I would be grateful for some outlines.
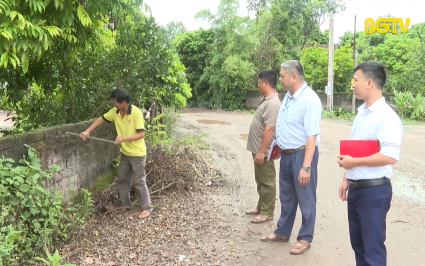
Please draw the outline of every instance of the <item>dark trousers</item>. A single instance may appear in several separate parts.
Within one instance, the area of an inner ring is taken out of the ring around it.
[[[363,188],[349,188],[347,200],[348,204],[348,215],[349,229],[351,245],[355,253],[356,263],[357,266],[383,266],[387,265],[387,257],[386,248],[384,243],[386,238],[386,216],[391,204],[392,194],[392,185],[389,183],[383,185]]]
[[[279,194],[281,205],[281,213],[277,225],[277,229],[273,232],[276,234],[282,236],[290,237],[292,231],[298,205],[299,204],[302,215],[302,224],[297,239],[302,239],[308,242],[312,242],[314,231],[316,215],[316,204],[317,174],[317,167],[319,155],[318,150],[316,146],[311,165],[310,180],[308,184],[304,186],[299,186],[298,175],[303,164],[305,152],[304,149],[291,154],[282,153],[280,161],[279,184]]]

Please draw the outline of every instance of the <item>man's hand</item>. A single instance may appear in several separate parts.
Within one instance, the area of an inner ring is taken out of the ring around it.
[[[117,136],[116,140],[114,142],[115,145],[117,145],[121,144],[124,140],[125,139],[121,136]]]
[[[349,170],[356,166],[356,159],[351,157],[352,156],[344,155],[340,155],[336,158],[338,158],[337,163],[338,161],[339,166],[345,168],[343,169]]]
[[[264,153],[259,153],[261,152],[257,153],[255,157],[254,162],[260,165],[262,165],[264,162],[264,155],[265,157]]]
[[[79,137],[85,141],[87,138],[88,136],[89,138],[89,132],[87,131],[85,131],[81,133],[80,132]]]
[[[339,190],[339,197],[342,201],[346,201],[347,199],[348,182],[348,179],[344,177],[342,182],[341,183]]]
[[[305,171],[303,168],[301,168],[298,176],[299,185],[302,186],[304,186],[309,183],[310,179],[310,172]]]

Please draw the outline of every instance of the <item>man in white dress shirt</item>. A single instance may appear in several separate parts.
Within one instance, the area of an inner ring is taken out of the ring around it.
[[[279,80],[283,88],[288,90],[282,102],[276,124],[276,137],[278,146],[283,150],[280,160],[279,185],[279,194],[281,205],[281,213],[275,231],[267,236],[263,236],[261,240],[267,242],[288,242],[292,231],[298,205],[299,204],[302,215],[302,224],[297,237],[297,242],[290,250],[290,254],[302,254],[310,248],[314,233],[316,214],[316,198],[317,180],[318,150],[320,129],[319,124],[321,119],[322,105],[319,97],[307,84],[304,79],[304,73],[302,64],[294,59],[283,63],[281,67]]]
[[[386,216],[391,204],[392,190],[390,179],[392,175],[392,167],[399,159],[403,128],[400,118],[386,102],[382,94],[382,89],[386,81],[387,76],[385,68],[379,62],[366,62],[357,66],[354,71],[354,80],[353,87],[356,98],[363,99],[365,103],[358,108],[358,113],[353,123],[351,139],[372,139],[379,140],[380,146],[380,151],[373,155],[361,158],[353,158],[349,156],[338,156],[338,165],[346,170],[339,191],[339,196],[342,201],[347,201],[350,239],[355,255],[357,266],[387,266],[387,257],[385,244],[386,234]]]

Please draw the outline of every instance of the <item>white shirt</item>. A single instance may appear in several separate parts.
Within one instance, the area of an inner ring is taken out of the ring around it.
[[[296,92],[292,97],[289,92],[287,92],[280,107],[276,124],[276,137],[278,146],[283,149],[295,149],[306,144],[307,138],[308,136],[317,135],[316,142],[316,147],[320,142],[320,137],[318,136],[320,133],[320,124],[322,109],[321,99],[317,95],[305,82]]]
[[[402,123],[399,117],[391,107],[385,102],[385,98],[382,97],[366,109],[366,102],[358,108],[358,113],[353,123],[351,139],[377,139],[380,143],[380,152],[384,155],[394,159],[399,160],[401,141],[402,140],[403,128]],[[382,178],[383,177],[391,178],[392,172],[392,166],[389,165],[378,167],[358,166],[346,171],[346,177],[351,180],[370,179]]]

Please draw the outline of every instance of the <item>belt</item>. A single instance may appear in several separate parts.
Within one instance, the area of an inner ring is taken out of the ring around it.
[[[304,147],[306,146],[302,146],[300,147],[295,149],[291,149],[283,150],[283,152],[287,154],[291,154],[295,152],[299,151],[306,148]]]
[[[355,180],[348,180],[349,182],[349,186],[354,189],[359,188],[369,187],[383,185],[387,183],[391,183],[389,178],[383,177],[382,178],[374,179]]]

